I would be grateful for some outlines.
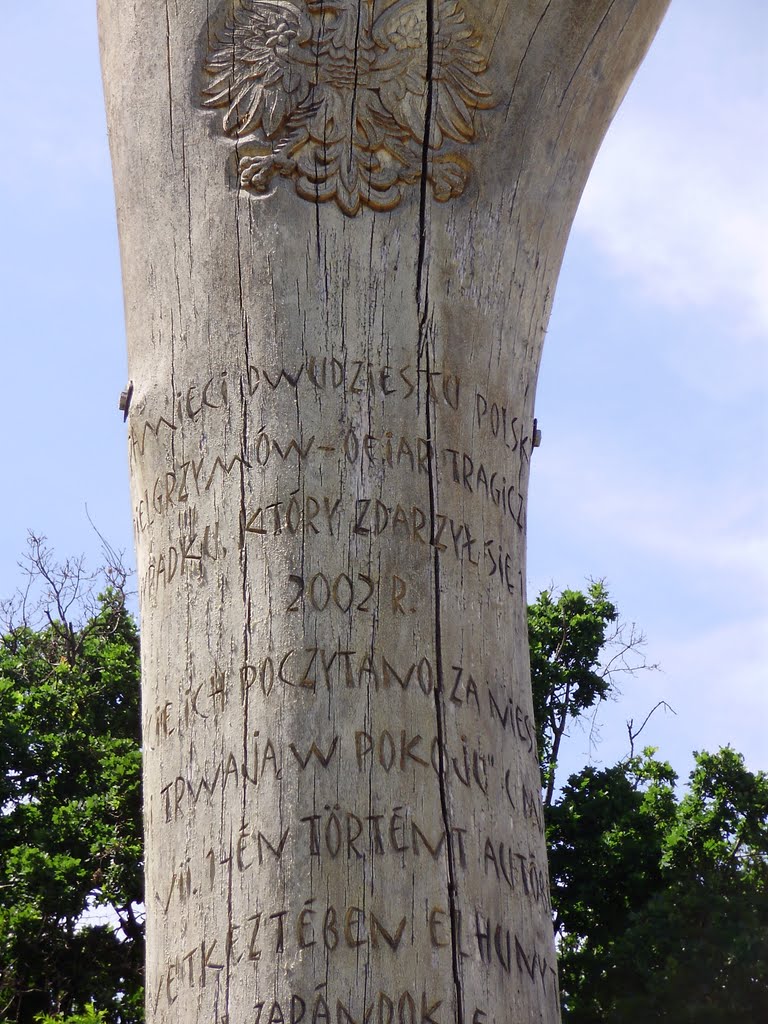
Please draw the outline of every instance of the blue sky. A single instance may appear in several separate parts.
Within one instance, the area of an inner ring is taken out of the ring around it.
[[[529,521],[529,595],[548,585],[581,587],[589,577],[604,577],[625,618],[637,622],[648,636],[647,655],[662,671],[625,682],[622,700],[601,713],[599,745],[577,731],[570,741],[569,767],[577,767],[588,757],[608,764],[627,751],[626,718],[639,722],[658,700],[667,700],[678,714],[657,713],[642,736],[686,774],[692,750],[731,744],[746,754],[750,767],[768,769],[764,725],[768,712],[768,288],[767,92],[768,9],[762,0],[673,0],[669,15],[606,140],[589,183],[570,240],[545,349],[536,407],[544,439],[534,458]],[[6,102],[0,111],[0,335],[3,358],[0,386],[4,495],[0,549],[0,596],[14,591],[27,528],[46,534],[59,555],[85,552],[96,562],[100,548],[85,511],[114,545],[132,554],[125,432],[116,402],[126,379],[121,286],[93,4],[64,5],[43,0],[36,6],[34,45],[7,47],[1,72]],[[3,14],[8,39],[28,39],[30,12],[15,4]]]

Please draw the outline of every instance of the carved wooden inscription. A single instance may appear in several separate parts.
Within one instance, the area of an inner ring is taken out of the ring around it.
[[[98,0],[124,274],[132,399],[128,413],[128,441],[141,608],[146,822],[147,1020],[161,1024],[558,1024],[559,1006],[527,646],[524,542],[538,360],[563,249],[580,190],[618,99],[650,40],[667,0],[511,0],[184,0]]]
[[[169,932],[163,940],[169,958],[150,966],[150,1005],[156,1021],[170,1021],[185,999],[239,985],[248,995],[250,1017],[219,1013],[218,1020],[435,1022],[486,1021],[487,1005],[463,994],[465,975],[492,976],[499,991],[529,986],[529,1000],[555,1010],[558,990],[552,950],[520,929],[513,904],[547,924],[550,910],[534,726],[518,664],[474,654],[458,634],[434,634],[436,601],[506,620],[523,595],[519,567],[532,423],[513,401],[455,366],[372,362],[368,339],[296,363],[227,366],[196,380],[177,380],[173,390],[134,402],[128,441],[135,481],[134,527],[145,549],[139,583],[144,607],[202,600],[208,609],[210,652],[160,680],[144,708],[144,748],[160,765],[147,794],[149,827],[165,836],[170,857],[150,867],[148,899],[160,934],[176,910],[231,900],[226,929],[202,919],[179,949]],[[240,636],[221,627],[218,602],[232,599],[247,611]],[[291,964],[313,963],[313,985],[291,981]],[[395,888],[403,876],[410,878],[406,896]],[[384,980],[402,973],[402,989]]]

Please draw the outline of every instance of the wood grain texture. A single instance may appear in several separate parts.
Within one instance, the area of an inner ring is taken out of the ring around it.
[[[537,367],[567,233],[596,150],[667,6],[666,0],[385,3],[176,0],[99,0],[100,29],[123,265],[132,400],[128,430],[141,605],[147,854],[148,1022],[189,1024],[503,1024],[558,1021],[559,1011],[528,667],[525,590],[525,521]]]

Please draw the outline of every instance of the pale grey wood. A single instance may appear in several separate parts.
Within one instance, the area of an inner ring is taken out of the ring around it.
[[[141,605],[146,803],[149,1021],[191,1024],[345,1024],[507,1024],[560,1019],[530,693],[525,610],[525,499],[531,459],[536,372],[565,242],[584,182],[609,122],[663,15],[668,0],[532,0],[375,4],[189,0],[99,0],[100,29],[123,265],[132,396],[128,424]],[[426,154],[423,123],[434,124]]]

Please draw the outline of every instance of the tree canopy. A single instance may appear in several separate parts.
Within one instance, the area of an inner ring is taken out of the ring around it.
[[[584,591],[543,592],[528,609],[532,675],[546,808],[554,925],[558,938],[564,1022],[568,1024],[753,1024],[768,1017],[768,775],[750,772],[741,756],[730,748],[696,754],[694,769],[681,795],[674,770],[649,748],[635,755],[634,742],[642,728],[630,733],[630,755],[610,767],[587,766],[560,784],[556,770],[569,725],[589,719],[601,700],[617,696],[620,676],[643,669],[642,634],[622,622],[602,583],[593,583]],[[87,575],[81,562],[56,564],[40,539],[32,537],[28,562],[30,586],[7,610],[0,651],[0,1024],[139,1024],[143,1019],[143,890],[138,632],[126,605],[125,576],[118,571]]]
[[[139,725],[139,647],[136,626],[127,609],[121,580],[86,576],[80,562],[56,566],[40,539],[32,538],[29,589],[9,611],[11,621],[0,644],[0,1020],[5,1024],[30,1024],[38,1013],[71,1014],[93,1002],[116,1024],[133,1024],[141,1019],[140,992],[143,955],[142,890],[143,879]],[[98,911],[107,909],[110,920],[100,924]]]
[[[683,795],[679,796],[676,773],[649,748],[606,768],[587,766],[571,776],[558,792],[555,788],[558,752],[570,721],[590,714],[600,701],[616,695],[617,673],[642,669],[642,636],[631,628],[617,626],[617,611],[598,582],[585,592],[542,593],[529,610],[533,687],[539,724],[554,922],[558,940],[564,1021],[570,1024],[686,1024],[749,1024],[768,1019],[768,775],[748,771],[742,756],[727,746],[716,753],[695,753],[695,765]],[[643,727],[634,732],[629,724],[630,746]]]
[[[697,753],[687,792],[679,801],[675,793],[675,773],[650,750],[603,771],[587,768],[571,777],[549,812],[548,834],[556,925],[560,938],[560,965],[565,1019],[576,1024],[598,1021],[626,1024],[654,1021],[717,1024],[750,1024],[768,1018],[768,776],[749,772],[741,755],[726,747],[715,754]]]

